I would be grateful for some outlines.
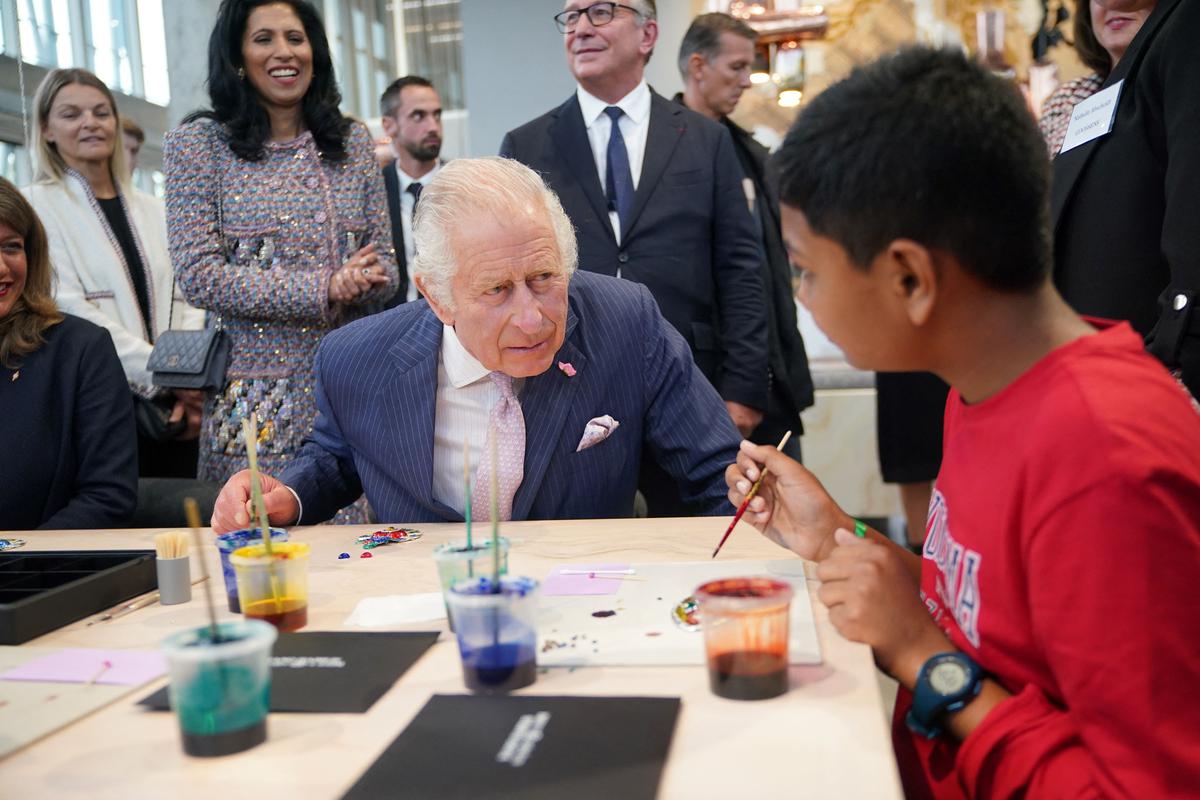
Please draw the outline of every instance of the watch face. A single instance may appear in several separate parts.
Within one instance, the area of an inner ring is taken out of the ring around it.
[[[961,690],[967,682],[968,678],[967,670],[957,662],[951,661],[947,661],[936,664],[930,671],[928,677],[930,686],[941,695],[951,695]]]

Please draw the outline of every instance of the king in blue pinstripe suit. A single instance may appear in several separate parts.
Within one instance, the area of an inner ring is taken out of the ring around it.
[[[662,317],[644,286],[580,271],[571,278],[566,338],[554,361],[571,363],[577,374],[571,378],[555,367],[526,381],[520,400],[527,426],[525,476],[513,502],[513,519],[597,518],[631,516],[642,447],[649,446],[669,473],[681,479],[684,497],[711,514],[732,514],[722,473],[735,458],[740,438],[715,390],[694,365],[687,343]],[[317,356],[319,417],[311,438],[281,478],[303,500],[303,523],[323,521],[364,490],[378,519],[389,522],[460,521],[463,516],[433,498],[432,485],[435,393],[442,324],[423,300],[354,323],[327,336]],[[607,413],[621,422],[620,427],[602,443],[581,452],[574,452],[588,420]]]
[[[575,244],[570,225],[552,193],[528,167],[503,159],[459,159],[444,168],[424,192],[417,217],[414,273],[425,299],[356,321],[326,336],[315,358],[318,421],[294,462],[264,487],[273,524],[322,522],[364,492],[377,518],[385,522],[460,521],[464,516],[435,492],[435,442],[447,439],[438,415],[439,369],[447,329],[480,364],[524,380],[519,399],[525,422],[524,475],[511,504],[513,520],[620,517],[632,515],[639,468],[645,447],[678,482],[682,497],[701,513],[732,514],[724,481],[724,468],[735,459],[740,437],[716,391],[699,370],[683,337],[664,319],[651,293],[642,285],[592,273],[574,272]],[[213,526],[218,532],[246,524],[247,483],[241,474],[227,484],[214,512]],[[588,421],[608,414],[621,423],[608,437],[583,451],[576,451]],[[446,274],[440,287],[430,263],[439,241],[428,237],[435,223],[450,227]],[[472,197],[454,205],[451,190],[487,196],[486,181],[496,202]],[[561,362],[572,366],[573,376],[554,366]]]

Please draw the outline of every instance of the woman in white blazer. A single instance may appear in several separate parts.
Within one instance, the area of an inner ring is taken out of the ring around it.
[[[38,164],[37,181],[24,191],[45,225],[57,278],[55,300],[61,309],[106,328],[111,335],[130,385],[141,401],[154,403],[168,419],[170,441],[154,440],[149,434],[151,426],[139,424],[139,458],[142,476],[195,477],[196,444],[204,395],[199,391],[163,390],[153,386],[147,363],[157,336],[168,328],[201,329],[204,313],[192,308],[177,294],[173,301],[173,274],[168,253],[164,210],[159,200],[129,186],[116,103],[108,87],[92,73],[81,69],[55,69],[46,76],[36,94],[35,148]]]

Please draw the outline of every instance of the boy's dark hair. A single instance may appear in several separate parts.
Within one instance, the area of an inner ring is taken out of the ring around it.
[[[434,89],[432,82],[426,78],[415,75],[409,75],[398,78],[385,89],[380,98],[381,117],[394,117],[401,104],[401,96],[404,89],[412,86],[416,86]]]
[[[238,70],[243,67],[242,42],[249,15],[255,8],[273,2],[283,2],[290,6],[302,24],[312,52],[312,79],[302,102],[302,116],[323,160],[342,161],[347,158],[346,141],[352,123],[338,111],[341,100],[325,30],[319,14],[308,0],[222,0],[208,46],[208,88],[213,109],[190,113],[183,122],[201,118],[211,118],[223,123],[229,131],[229,147],[241,158],[252,161],[261,160],[265,154],[265,143],[270,135],[270,121],[256,91]]]
[[[1022,292],[1038,288],[1047,276],[1051,258],[1048,196],[1049,166],[1044,142],[1017,88],[955,51],[917,47],[904,49],[859,69],[815,98],[794,123],[776,157],[781,201],[803,212],[813,232],[838,242],[862,270],[893,240],[904,237],[952,255],[968,273],[995,290]]]

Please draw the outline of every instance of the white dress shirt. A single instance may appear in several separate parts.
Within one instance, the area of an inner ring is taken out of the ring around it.
[[[401,213],[401,220],[406,266],[408,277],[406,300],[413,303],[418,297],[418,290],[412,278],[412,265],[415,251],[413,236],[413,214],[415,206],[415,199],[408,191],[408,187],[415,182],[419,182],[425,185],[435,176],[440,169],[441,163],[435,164],[434,169],[420,178],[414,178],[410,176],[401,168],[397,159],[394,164],[398,180],[398,185]]]
[[[611,104],[621,108],[624,113],[618,122],[630,163],[631,174],[634,190],[638,187],[647,137],[652,95],[644,79],[628,94],[616,103],[609,104],[588,93],[580,85],[577,89],[577,96],[599,176],[602,193],[606,187],[607,152],[611,131],[611,120],[604,112]],[[610,210],[609,217],[619,246],[622,236],[618,214]]]
[[[465,509],[463,464],[464,440],[468,443],[469,473],[473,483],[480,460],[484,457],[490,412],[500,398],[500,392],[489,377],[490,371],[465,349],[452,327],[444,326],[439,360],[434,423],[433,483],[434,499],[461,513]],[[488,509],[473,509],[473,519],[487,519]],[[513,379],[513,390],[518,396],[525,380]]]
[[[439,359],[435,406],[432,486],[434,499],[461,513],[465,510],[463,458],[465,440],[468,444],[469,472],[473,487],[477,470],[485,449],[491,409],[500,400],[500,392],[489,377],[490,371],[465,349],[451,326],[444,326]],[[472,519],[487,519],[490,512],[486,509],[473,509]],[[524,378],[515,378],[512,385],[513,391],[519,396],[524,384]],[[286,487],[296,499],[301,517],[303,513],[301,500],[293,488]]]

